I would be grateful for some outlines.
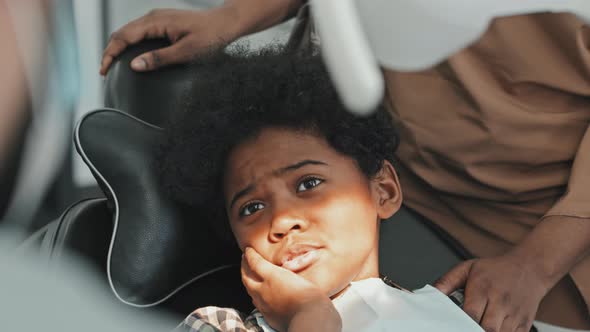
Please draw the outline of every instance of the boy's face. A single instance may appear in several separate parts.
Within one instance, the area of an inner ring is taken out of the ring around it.
[[[299,274],[324,290],[328,296],[333,296],[343,289],[352,281],[378,276],[378,240],[379,220],[390,217],[398,209],[401,202],[401,194],[395,173],[389,162],[385,181],[382,176],[370,180],[363,174],[353,159],[336,151],[322,138],[288,129],[270,128],[263,130],[258,137],[249,140],[234,148],[229,157],[224,179],[226,207],[231,227],[241,249],[252,247],[270,262]]]

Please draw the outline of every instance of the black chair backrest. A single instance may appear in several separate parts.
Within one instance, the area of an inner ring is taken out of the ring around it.
[[[155,159],[162,135],[162,129],[122,112],[114,110],[98,110],[85,115],[76,127],[75,138],[76,148],[89,167],[108,198],[109,205],[114,216],[113,227],[107,259],[107,276],[114,294],[124,303],[138,307],[149,307],[163,302],[179,291],[209,275],[239,265],[240,255],[219,240],[200,218],[207,218],[168,198],[159,185]],[[227,287],[220,283],[218,288]]]
[[[105,106],[123,111],[147,122],[154,125],[161,126],[165,125],[173,112],[182,108],[183,97],[191,85],[191,76],[195,74],[188,69],[189,65],[180,65],[168,66],[155,71],[142,73],[133,71],[130,67],[130,62],[137,56],[147,51],[170,45],[168,41],[160,39],[147,40],[128,48],[114,61],[105,78]]]

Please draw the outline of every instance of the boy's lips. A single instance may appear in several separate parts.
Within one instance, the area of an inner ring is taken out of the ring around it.
[[[293,245],[289,247],[286,253],[280,256],[280,266],[291,271],[296,273],[305,269],[311,265],[316,262],[319,257],[319,252],[320,247],[313,245]]]

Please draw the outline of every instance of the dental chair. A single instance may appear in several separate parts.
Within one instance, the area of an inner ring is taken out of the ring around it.
[[[72,205],[56,220],[34,234],[21,247],[22,251],[37,252],[52,266],[59,266],[65,251],[73,252],[94,266],[105,282],[105,291],[113,293],[115,301],[137,308],[154,307],[184,316],[196,308],[207,305],[227,306],[248,312],[253,307],[241,283],[239,269],[240,255],[217,240],[212,230],[198,220],[208,217],[170,200],[159,186],[153,157],[163,134],[163,128],[172,110],[179,108],[184,91],[190,86],[191,78],[183,66],[170,67],[151,73],[137,73],[130,70],[129,63],[136,55],[160,46],[165,42],[156,40],[144,42],[129,49],[116,60],[106,79],[106,108],[91,112],[83,117],[76,128],[74,138],[76,149],[90,169],[106,197],[83,200]],[[431,283],[457,263],[469,257],[468,253],[448,235],[407,208],[402,208],[396,215],[382,224],[380,249],[382,273],[402,286],[411,289]]]

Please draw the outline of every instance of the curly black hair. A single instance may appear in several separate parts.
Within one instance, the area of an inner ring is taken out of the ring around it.
[[[217,52],[199,59],[192,65],[195,71],[192,87],[187,96],[186,109],[167,129],[167,138],[162,147],[159,159],[162,185],[173,198],[198,209],[201,218],[213,223],[212,227],[220,232],[224,239],[232,238],[225,212],[222,179],[227,157],[236,145],[256,136],[262,129],[270,127],[288,128],[314,134],[324,138],[334,149],[356,161],[361,171],[369,178],[375,176],[385,159],[392,162],[398,143],[398,136],[389,114],[382,105],[370,116],[359,117],[349,113],[341,102],[320,57],[314,55],[287,53],[279,46],[273,45],[256,52],[237,48],[231,53]]]

